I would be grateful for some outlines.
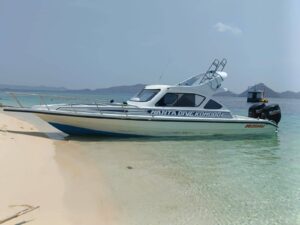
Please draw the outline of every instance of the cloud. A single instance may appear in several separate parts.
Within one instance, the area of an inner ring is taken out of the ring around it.
[[[240,28],[228,25],[221,22],[216,23],[213,27],[217,30],[215,31],[222,32],[229,32],[235,35],[241,35],[243,33],[241,29]]]

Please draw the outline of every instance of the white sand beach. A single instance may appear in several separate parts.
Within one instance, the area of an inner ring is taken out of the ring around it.
[[[22,207],[9,207],[12,205],[21,205],[26,204],[34,206],[40,206],[40,208],[3,224],[15,224],[52,224],[62,225],[75,224],[119,224],[118,219],[118,215],[109,192],[101,180],[101,176],[98,171],[86,165],[83,157],[80,163],[67,154],[60,152],[60,159],[56,158],[55,144],[64,145],[66,152],[77,146],[66,141],[55,140],[48,138],[33,125],[5,114],[0,110],[0,200],[0,221],[23,209]],[[66,186],[73,188],[66,189]]]

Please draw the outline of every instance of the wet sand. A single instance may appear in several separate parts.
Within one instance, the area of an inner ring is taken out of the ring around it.
[[[15,118],[0,111],[0,212],[0,221],[23,209],[22,207],[8,207],[11,205],[18,205],[27,204],[40,207],[39,209],[3,224],[22,224],[26,223],[31,224],[62,224],[66,225],[71,224],[97,225],[102,224],[120,224],[119,217],[119,213],[108,187],[101,181],[101,173],[86,161],[84,156],[77,155],[68,154],[78,147],[76,144],[63,140],[57,140],[48,137],[43,133],[39,131],[37,127],[43,126],[38,119],[32,124]],[[52,131],[50,127],[44,127],[47,129]]]

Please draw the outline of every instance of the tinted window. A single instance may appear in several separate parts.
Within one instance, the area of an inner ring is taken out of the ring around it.
[[[199,95],[192,94],[186,93],[168,93],[157,102],[156,106],[177,107],[192,107],[199,106],[202,102],[204,99],[204,97]]]
[[[195,105],[195,95],[193,94],[183,94],[180,96],[179,97],[177,101],[174,105],[174,106],[183,107],[195,107],[196,103]]]
[[[144,102],[150,101],[160,90],[158,89],[144,89],[134,97],[130,99],[131,101]]]
[[[222,105],[221,105],[215,101],[211,99],[210,99],[204,107],[204,109],[221,109],[222,107]]]
[[[173,93],[170,93],[166,94],[163,98],[163,104],[166,106],[170,106],[176,103],[178,99],[178,95]]]

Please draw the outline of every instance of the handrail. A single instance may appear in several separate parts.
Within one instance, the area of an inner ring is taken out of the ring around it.
[[[209,67],[205,73],[199,74],[191,77],[177,84],[179,86],[191,86],[195,85],[199,80],[201,81],[197,84],[201,84],[208,80],[209,80],[213,79],[218,71],[223,71],[227,63],[227,60],[224,58],[220,61],[217,59],[214,60]]]
[[[5,92],[8,94],[14,99],[21,108],[26,108],[21,102],[19,98],[17,97],[24,96],[35,96],[39,98],[40,99],[40,103],[41,107],[42,105],[46,107],[49,112],[51,109],[49,103],[46,102],[45,97],[49,97],[52,99],[59,99],[78,100],[86,100],[94,103],[68,103],[65,105],[70,107],[74,113],[78,113],[80,111],[76,109],[76,105],[95,105],[97,109],[97,111],[101,114],[103,114],[102,110],[98,107],[100,106],[109,105],[118,105],[118,103],[113,104],[109,104],[106,99],[100,102],[98,101],[100,100],[92,101],[91,99],[85,98],[75,97],[63,96],[44,94],[35,93],[17,92]],[[125,108],[140,108],[137,106],[129,105],[121,105],[125,112]]]
[[[17,97],[15,93],[12,92],[7,94],[11,95],[14,100],[15,98],[15,100],[20,107],[23,108],[25,107],[21,104],[21,103]]]
[[[14,98],[18,103],[18,104],[20,107],[24,107],[21,103],[17,97],[18,96],[35,96],[43,99],[39,99],[43,101],[41,102],[46,105],[46,101],[45,103],[44,97],[50,97],[54,99],[59,99],[80,100],[84,100],[88,101],[93,102],[96,104],[106,104],[107,102],[107,100],[103,100],[102,102],[96,101],[92,101],[92,100],[87,98],[66,96],[53,95],[45,94],[34,93],[16,92],[5,92]],[[76,104],[78,104],[77,102]]]
[[[215,59],[206,72],[199,83],[199,84],[203,83],[207,80],[210,80],[214,78],[217,71],[223,71],[227,63],[227,61],[224,57],[221,61],[221,62],[217,59]],[[211,68],[215,67],[214,68],[214,69]]]
[[[46,109],[50,110],[49,106],[47,104],[44,99],[44,97],[40,95],[39,97],[40,97],[42,103],[43,101],[43,104],[48,108]]]
[[[51,97],[55,98],[70,99],[78,99],[74,97],[61,96],[55,95],[40,94],[38,93],[34,93],[18,92],[5,92],[10,95],[14,94],[12,95],[32,96],[38,96]]]
[[[223,71],[227,63],[227,59],[225,58],[223,58],[219,65],[219,69],[220,67],[219,71]]]

